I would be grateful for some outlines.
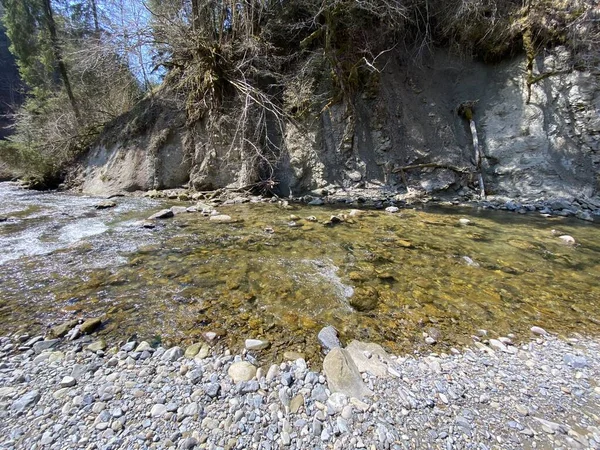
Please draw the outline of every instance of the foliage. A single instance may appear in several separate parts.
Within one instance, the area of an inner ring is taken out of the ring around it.
[[[43,166],[58,172],[82,150],[104,126],[129,110],[131,117],[144,88],[149,88],[152,76],[142,62],[151,52],[155,59],[155,73],[166,73],[162,87],[147,92],[148,96],[169,94],[184,104],[188,126],[202,125],[209,136],[226,135],[232,150],[236,149],[245,163],[245,181],[272,184],[275,164],[285,148],[281,148],[286,122],[313,118],[333,103],[343,102],[351,123],[356,95],[373,91],[388,60],[395,55],[411,55],[416,63],[434,47],[446,47],[463,56],[495,61],[524,52],[528,61],[526,80],[528,87],[547,74],[533,75],[534,59],[549,47],[563,44],[574,50],[573,66],[584,68],[598,64],[600,50],[600,23],[596,0],[189,0],[56,0],[1,0],[6,7],[4,19],[23,78],[33,93],[20,114],[14,142],[20,149],[42,154]],[[53,42],[45,4],[55,8],[56,38]],[[147,127],[142,117],[133,128],[144,131]],[[133,60],[142,69],[132,75]],[[74,84],[70,96],[67,78]],[[150,20],[141,20],[145,12],[150,15]]]

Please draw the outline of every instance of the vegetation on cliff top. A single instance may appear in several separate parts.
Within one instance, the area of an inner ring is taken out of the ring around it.
[[[600,19],[595,0],[193,0],[148,1],[102,0],[2,0],[5,9],[3,19],[22,77],[29,87],[29,98],[17,112],[16,134],[0,148],[0,159],[49,185],[61,178],[62,170],[96,139],[105,126],[136,106],[140,100],[150,101],[156,95],[180,96],[189,125],[202,121],[207,128],[216,130],[225,122],[234,124],[232,142],[239,146],[243,157],[252,160],[253,178],[270,180],[277,155],[281,153],[277,137],[283,135],[285,122],[314,116],[332,103],[344,102],[350,117],[355,94],[376,87],[380,70],[391,55],[402,54],[417,61],[435,47],[445,47],[460,55],[493,62],[524,52],[533,67],[534,58],[550,46],[565,45],[574,50],[573,68],[586,68],[597,64],[600,45]],[[527,82],[530,87],[537,79],[528,69]]]

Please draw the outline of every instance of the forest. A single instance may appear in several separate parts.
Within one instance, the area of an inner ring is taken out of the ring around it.
[[[549,47],[563,45],[573,50],[572,68],[586,69],[598,63],[600,44],[600,22],[597,0],[169,0],[2,0],[2,22],[23,83],[26,100],[13,108],[11,137],[0,142],[0,170],[13,176],[28,179],[33,187],[55,187],[110,124],[118,123],[123,114],[135,114],[140,103],[166,97],[177,99],[185,111],[187,125],[203,120],[208,128],[218,128],[225,118],[237,124],[236,136],[260,164],[268,167],[278,149],[271,130],[291,121],[318,114],[334,103],[343,103],[351,116],[355,96],[376,86],[388,52],[401,52],[417,64],[435,48],[444,48],[456,55],[492,63],[521,54],[528,59],[527,71],[522,75],[529,87],[542,78],[532,70],[535,57]]]

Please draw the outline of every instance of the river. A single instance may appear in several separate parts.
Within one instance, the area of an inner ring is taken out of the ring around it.
[[[135,197],[116,198],[117,207],[101,210],[93,208],[101,199],[66,193],[28,191],[10,183],[0,183],[0,228],[0,333],[39,332],[73,317],[104,316],[104,326],[99,334],[116,341],[134,337],[170,344],[195,342],[207,331],[216,331],[227,345],[241,347],[244,338],[259,337],[272,341],[271,354],[291,349],[317,355],[316,333],[323,325],[334,325],[344,338],[377,342],[397,353],[426,347],[424,336],[435,336],[441,349],[467,344],[478,329],[488,330],[490,337],[513,333],[517,341],[534,324],[560,334],[600,332],[600,226],[579,220],[473,209],[432,207],[401,210],[395,214],[370,209],[333,226],[322,225],[332,214],[347,215],[351,207],[336,208],[299,206],[287,211],[274,204],[242,204],[217,208],[240,221],[229,224],[212,222],[198,213],[185,213],[159,222],[154,230],[140,227],[140,220],[174,203]],[[557,237],[562,234],[574,236],[577,246],[567,245]],[[459,224],[461,218],[472,221],[467,225]],[[305,219],[315,215],[317,223]]]

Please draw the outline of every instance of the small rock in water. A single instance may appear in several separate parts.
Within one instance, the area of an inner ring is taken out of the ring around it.
[[[465,218],[462,218],[458,221],[461,226],[466,226],[471,224],[471,222],[470,220]]]
[[[391,213],[395,213],[399,211],[399,208],[395,206],[390,206],[386,208],[385,207],[385,211]]]
[[[101,324],[101,318],[97,317],[96,318],[92,318],[88,319],[81,324],[80,326],[80,330],[82,333],[89,334],[95,331]]]
[[[326,351],[336,348],[341,347],[341,344],[338,338],[338,332],[334,327],[330,326],[326,326],[320,330],[317,337],[319,342]]]
[[[94,206],[97,209],[105,209],[112,208],[117,206],[117,204],[113,201],[107,200],[109,201],[104,201],[99,203]]]
[[[318,198],[317,198],[315,199],[314,199],[309,202],[308,201],[308,205],[313,206],[319,206],[324,205],[324,201],[322,199]]]
[[[256,339],[246,339],[245,341],[245,345],[246,349],[251,350],[262,350],[267,348],[271,345],[268,341]]]
[[[536,326],[534,326],[529,330],[534,334],[544,336],[548,335],[548,332],[544,329],[540,327]]]
[[[559,236],[559,238],[562,242],[568,245],[575,245],[576,243],[575,239],[572,236],[568,235],[563,235]]]
[[[147,220],[165,219],[173,217],[174,215],[173,211],[170,209],[164,209],[152,215]]]
[[[234,221],[231,216],[223,214],[219,214],[215,215],[211,215],[209,219],[211,221],[217,223],[230,223],[234,222]]]

